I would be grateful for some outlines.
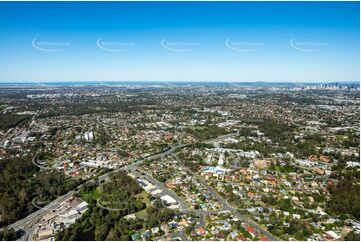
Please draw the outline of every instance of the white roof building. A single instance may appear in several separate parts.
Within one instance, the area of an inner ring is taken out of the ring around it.
[[[176,204],[177,202],[174,198],[168,195],[163,195],[165,196],[160,197],[162,201],[163,201],[167,204]]]
[[[330,236],[334,239],[337,240],[341,238],[342,237],[333,231],[327,231],[326,234]]]
[[[84,139],[86,139],[88,141],[92,141],[94,137],[94,136],[92,131],[88,132],[85,132],[84,135]]]

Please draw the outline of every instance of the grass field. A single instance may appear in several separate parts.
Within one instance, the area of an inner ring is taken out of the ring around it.
[[[85,201],[89,201],[93,199],[96,200],[100,198],[100,193],[98,189],[95,189],[90,192],[86,193],[82,193],[81,196]]]
[[[142,192],[136,195],[136,198],[140,200],[147,205],[145,206],[147,207],[151,206],[151,204],[148,193],[145,191]],[[140,211],[135,214],[138,218],[146,220],[147,219],[147,215],[146,208]]]

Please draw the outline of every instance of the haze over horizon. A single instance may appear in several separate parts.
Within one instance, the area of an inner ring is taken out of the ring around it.
[[[2,55],[0,62],[0,82],[48,82],[71,81],[180,81],[188,82],[201,81],[237,82],[254,81],[297,82],[328,82],[359,81],[360,65],[359,57],[360,49],[359,2],[156,2],[25,2],[0,2],[0,51]]]

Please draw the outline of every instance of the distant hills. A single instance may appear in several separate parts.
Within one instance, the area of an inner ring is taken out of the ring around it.
[[[128,85],[133,85],[162,86],[244,86],[277,87],[291,87],[304,86],[306,85],[311,86],[316,85],[339,86],[346,86],[359,87],[361,83],[357,81],[325,82],[269,82],[265,81],[245,82],[227,82],[223,81],[215,82],[205,82],[201,81],[197,82],[175,81],[101,81],[103,82],[95,81],[68,81],[70,82],[65,81],[61,82],[6,82],[0,83],[0,86],[105,86]]]

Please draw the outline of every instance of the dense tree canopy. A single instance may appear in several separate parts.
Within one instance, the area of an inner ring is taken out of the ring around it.
[[[64,194],[70,190],[71,190],[81,183],[77,180],[71,178],[67,179],[64,174],[56,171],[40,171],[31,161],[31,157],[16,157],[18,158],[0,160],[0,210],[2,218],[0,222],[1,226],[7,225],[20,219],[35,211],[38,208],[32,204],[34,203],[40,207],[44,206],[49,202],[53,200],[58,196]]]
[[[123,216],[137,212],[144,209],[145,205],[141,205],[140,200],[135,196],[143,191],[136,181],[127,176],[125,172],[121,171],[116,173],[111,176],[109,182],[105,183],[97,188],[95,184],[93,187],[82,188],[80,193],[87,194],[92,193],[91,189],[100,189],[100,198],[85,196],[89,204],[89,208],[87,212],[70,227],[58,233],[56,237],[57,240],[131,240],[130,236],[139,230],[145,228],[149,229],[171,219],[174,215],[173,211],[168,209],[163,206],[160,200],[156,200],[153,204],[149,204],[145,210],[146,214],[146,219],[134,219],[126,220]],[[116,204],[119,210],[109,210],[97,206],[97,200],[107,204]],[[117,203],[124,200],[125,202]],[[114,203],[110,203],[111,199]]]
[[[0,114],[0,130],[3,129],[5,130],[9,128],[12,128],[25,121],[29,119],[30,117],[29,115],[25,115],[7,114]]]
[[[348,176],[341,179],[336,185],[329,188],[331,195],[330,201],[328,201],[327,206],[333,213],[341,215],[348,215],[352,216],[356,219],[359,219],[360,215],[360,190],[359,184],[357,178],[350,176]]]

